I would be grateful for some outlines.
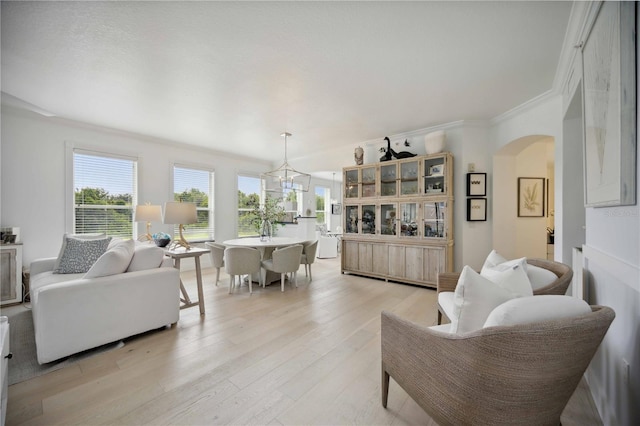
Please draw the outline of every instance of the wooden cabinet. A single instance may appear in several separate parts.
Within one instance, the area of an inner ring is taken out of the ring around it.
[[[453,157],[449,152],[422,156],[370,165],[350,167],[342,170],[345,186],[342,250],[342,272],[353,273],[409,283],[435,287],[438,273],[453,270]]]
[[[4,244],[0,246],[0,304],[2,305],[19,303],[22,302],[22,244]]]

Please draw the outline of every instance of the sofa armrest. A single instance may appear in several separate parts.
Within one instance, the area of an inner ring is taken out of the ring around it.
[[[50,258],[45,258],[37,259],[31,262],[29,271],[31,276],[33,276],[45,272],[54,270],[55,263],[58,257],[52,257]]]
[[[454,292],[459,278],[461,274],[458,272],[449,272],[443,273],[438,274],[437,281],[437,293],[444,292]]]

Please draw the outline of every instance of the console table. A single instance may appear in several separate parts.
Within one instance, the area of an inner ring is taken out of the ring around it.
[[[173,259],[175,269],[180,270],[180,265],[181,259],[188,258],[194,258],[196,270],[196,276],[198,296],[198,301],[191,301],[191,300],[181,279],[180,280],[180,288],[182,295],[180,299],[182,303],[180,310],[198,305],[200,310],[201,315],[205,313],[201,270],[200,257],[211,250],[202,248],[193,247],[189,249],[180,248],[169,250],[165,250],[165,254]]]

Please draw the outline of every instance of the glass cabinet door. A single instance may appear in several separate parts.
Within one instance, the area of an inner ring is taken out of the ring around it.
[[[397,177],[397,169],[396,164],[392,164],[388,165],[382,165],[380,168],[380,186],[381,184],[380,193],[381,196],[396,196],[397,192],[397,187],[396,183]]]
[[[434,195],[447,193],[448,189],[446,186],[446,176],[445,165],[446,167],[445,157],[437,157],[433,158],[424,159],[424,193]]]
[[[345,219],[344,228],[343,232],[349,234],[359,234],[358,227],[359,218],[358,205],[347,205],[345,208]]]
[[[394,202],[394,204],[380,204],[380,234],[385,235],[396,235],[397,211],[397,206]]]
[[[418,176],[418,169],[419,165],[418,161],[412,161],[400,163],[400,195],[415,195],[419,194],[418,183],[419,183]]]
[[[362,205],[362,221],[361,219],[362,227],[362,234],[368,234],[375,235],[376,231],[376,205]]]
[[[362,197],[376,197],[376,170],[375,166],[371,167],[361,168]]]
[[[424,237],[429,238],[446,238],[446,212],[447,206],[445,201],[435,201],[433,202],[425,202],[424,207]]]
[[[414,237],[418,236],[419,231],[418,222],[418,204],[414,202],[410,203],[400,203],[400,236],[410,237]]]
[[[344,182],[345,187],[344,194],[344,198],[358,198],[358,169],[349,170],[345,171]]]

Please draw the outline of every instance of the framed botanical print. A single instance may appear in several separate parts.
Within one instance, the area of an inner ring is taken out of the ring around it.
[[[518,193],[517,198],[518,206],[517,213],[518,217],[543,217],[545,210],[545,178],[519,177],[518,180]]]
[[[467,221],[487,221],[487,198],[467,198]]]
[[[467,185],[466,189],[467,193],[466,196],[486,196],[486,173],[467,173]]]

